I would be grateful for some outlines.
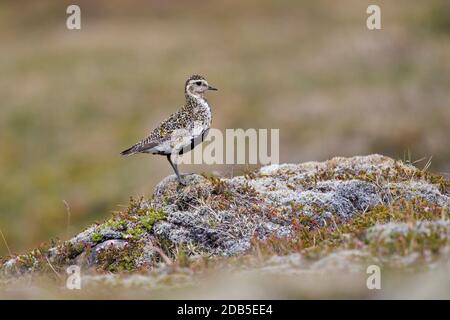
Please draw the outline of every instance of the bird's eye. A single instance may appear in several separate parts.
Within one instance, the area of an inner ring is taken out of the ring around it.
[[[202,84],[202,82],[201,81],[197,81],[196,84],[196,85],[201,86]]]

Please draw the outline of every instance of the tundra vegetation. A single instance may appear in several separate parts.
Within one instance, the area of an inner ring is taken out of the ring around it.
[[[174,176],[169,176],[157,185],[151,198],[130,199],[129,206],[103,222],[93,225],[69,240],[43,245],[27,254],[4,258],[1,264],[1,286],[6,290],[27,290],[28,295],[47,294],[107,296],[178,297],[205,297],[211,295],[217,297],[394,297],[409,296],[446,297],[450,294],[444,284],[448,279],[450,232],[450,180],[385,156],[371,155],[351,158],[334,158],[329,161],[270,165],[241,176],[226,178],[209,175],[190,175],[186,187],[178,185]],[[65,289],[66,267],[74,264],[81,267],[82,289],[75,292]],[[383,286],[381,290],[369,290],[366,286],[367,268],[372,265],[380,266]],[[425,290],[412,292],[425,282],[429,285]],[[270,285],[278,290],[265,291]]]

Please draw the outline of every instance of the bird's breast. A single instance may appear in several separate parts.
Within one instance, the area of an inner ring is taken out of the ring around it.
[[[195,120],[200,122],[205,126],[210,128],[212,116],[211,109],[206,99],[197,99],[197,104],[194,109],[195,116]]]

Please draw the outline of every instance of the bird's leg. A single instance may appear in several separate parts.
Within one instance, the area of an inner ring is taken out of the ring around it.
[[[167,155],[167,158],[175,173],[177,177],[178,182],[182,185],[186,185],[186,184],[182,179],[178,171],[177,165],[173,163],[171,159],[171,155]]]

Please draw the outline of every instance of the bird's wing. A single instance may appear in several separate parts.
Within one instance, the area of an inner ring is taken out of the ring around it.
[[[158,144],[153,142],[145,143],[142,141],[135,144],[129,148],[121,152],[121,155],[131,155],[139,152],[143,152],[146,150],[150,150],[158,145]]]
[[[175,148],[184,144],[184,141],[190,141],[192,137],[195,133],[193,129],[194,125],[188,115],[180,110],[165,120],[145,138],[129,149],[125,150],[126,154],[141,152],[150,152],[163,153],[170,152],[170,149]]]
[[[155,153],[166,154],[171,153],[174,151],[183,149],[191,144],[195,140],[203,136],[208,127],[207,125],[200,121],[195,121],[190,114],[185,112],[181,109],[162,122],[159,126],[152,131],[149,136],[140,141],[130,148],[121,153],[126,155],[140,152],[147,153]]]

